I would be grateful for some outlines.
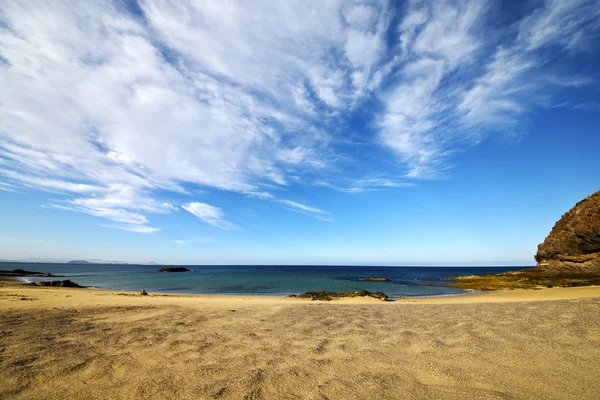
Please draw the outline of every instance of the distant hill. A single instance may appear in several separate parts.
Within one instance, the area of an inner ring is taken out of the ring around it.
[[[69,264],[80,264],[78,265],[87,264],[92,264],[91,262],[84,260],[72,260],[66,263]]]

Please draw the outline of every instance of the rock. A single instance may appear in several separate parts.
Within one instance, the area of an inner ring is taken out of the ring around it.
[[[166,267],[162,268],[161,268],[156,272],[189,272],[190,270],[184,267]]]
[[[15,269],[13,270],[0,270],[0,276],[35,276],[52,277],[56,276],[49,273],[44,273],[40,272],[30,271],[19,269]]]
[[[140,294],[140,295],[145,296],[149,295],[148,294],[145,290],[145,289],[141,291]]]
[[[389,296],[382,292],[377,292],[373,293],[365,290],[350,292],[338,292],[320,291],[316,291],[306,292],[297,296],[293,294],[288,297],[310,298],[312,300],[329,301],[333,300],[337,298],[350,297],[371,297],[385,301],[389,300]]]
[[[375,292],[373,293],[372,293],[367,294],[371,297],[379,299],[384,301],[388,300],[389,296],[382,292]]]
[[[30,271],[19,269],[13,269],[15,270],[7,271],[7,272],[12,274],[25,276],[32,275],[41,275],[42,273],[40,272]]]
[[[563,272],[561,271],[600,272],[600,190],[579,202],[560,218],[544,241],[539,245],[535,259],[537,263],[536,270]]]
[[[63,280],[61,281],[50,281],[38,282],[34,282],[29,285],[34,286],[41,286],[60,287],[82,288],[84,287],[77,284],[73,282],[70,280]]]
[[[447,279],[451,282],[447,286],[465,289],[484,290],[483,291],[521,288],[522,289],[535,289],[545,287],[549,288],[554,287],[568,287],[579,286],[600,285],[600,272],[562,271],[553,271],[539,270],[537,267],[525,270],[517,271],[511,271],[494,275],[490,274],[479,276],[464,276]]]
[[[369,277],[365,278],[361,278],[362,281],[389,281],[389,278],[383,277]]]
[[[534,268],[518,271],[511,271],[495,275],[473,276],[465,276],[447,279],[453,282],[447,285],[466,289],[489,290],[509,289],[520,288],[531,289],[596,285],[600,285],[600,190],[582,200],[560,218],[544,241],[539,245],[535,259],[538,265]]]

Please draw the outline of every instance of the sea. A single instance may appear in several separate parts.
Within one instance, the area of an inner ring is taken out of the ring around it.
[[[0,270],[22,269],[56,275],[61,278],[31,277],[18,278],[24,282],[43,281],[68,279],[80,285],[99,289],[187,294],[286,295],[320,290],[333,291],[352,291],[365,290],[373,292],[381,291],[392,297],[407,296],[423,297],[465,294],[464,290],[444,286],[447,278],[469,275],[495,274],[511,270],[527,269],[531,267],[476,267],[472,266],[436,267],[407,266],[401,267],[373,266],[236,265],[232,266],[214,265],[185,266],[191,272],[179,272],[161,273],[156,271],[163,266],[102,264],[86,264],[0,263]],[[387,278],[387,281],[366,281],[362,279],[372,277]]]

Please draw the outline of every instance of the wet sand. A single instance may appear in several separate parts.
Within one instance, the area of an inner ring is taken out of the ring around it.
[[[600,287],[564,288],[504,291],[453,297],[386,302],[360,298],[323,302],[278,297],[167,295],[140,296],[135,294],[83,289],[21,287],[4,283],[0,290],[0,398],[58,399],[156,398],[161,399],[357,399],[471,398],[494,399],[526,398],[600,399]]]

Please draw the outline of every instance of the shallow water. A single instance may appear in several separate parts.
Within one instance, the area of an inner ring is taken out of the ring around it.
[[[0,263],[0,270],[22,269],[60,275],[81,285],[94,287],[102,289],[140,291],[144,289],[151,292],[202,294],[229,294],[284,295],[318,290],[337,291],[355,291],[359,290],[382,291],[391,296],[434,296],[463,293],[463,290],[438,285],[444,283],[446,278],[467,275],[494,273],[527,268],[523,267],[392,267],[334,266],[186,266],[192,272],[176,273],[157,273],[159,266],[90,264],[84,265],[31,263],[33,264]],[[55,280],[60,278],[48,278],[26,277],[24,281],[40,281]],[[384,277],[390,280],[383,282],[360,280],[369,277]]]

